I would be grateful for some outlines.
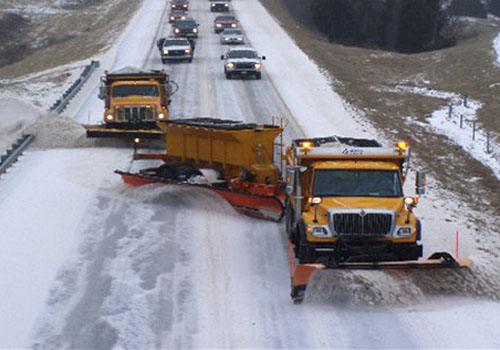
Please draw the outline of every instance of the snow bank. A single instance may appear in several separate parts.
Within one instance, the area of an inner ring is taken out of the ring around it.
[[[3,154],[22,133],[26,126],[33,122],[39,115],[38,111],[17,99],[11,98],[6,98],[4,99],[0,99],[0,154]]]

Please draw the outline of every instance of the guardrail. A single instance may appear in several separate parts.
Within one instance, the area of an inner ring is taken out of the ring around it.
[[[66,108],[70,101],[80,90],[83,85],[90,77],[95,69],[99,67],[100,63],[97,61],[92,60],[89,65],[86,66],[84,70],[81,74],[79,78],[64,92],[60,99],[59,99],[51,106],[49,110],[55,112],[59,114]]]
[[[33,140],[35,136],[31,134],[26,134],[17,140],[5,154],[0,157],[0,175],[6,172],[9,167],[16,162],[18,158],[22,155],[23,152],[27,147]]]

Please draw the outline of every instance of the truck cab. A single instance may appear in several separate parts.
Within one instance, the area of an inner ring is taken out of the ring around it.
[[[127,129],[144,128],[156,128],[156,122],[168,119],[169,117],[168,105],[170,101],[169,80],[167,75],[162,71],[145,71],[129,67],[116,72],[110,73],[106,72],[104,78],[103,76],[99,97],[105,101],[104,116],[104,123],[107,128]]]
[[[347,262],[403,261],[416,260],[422,256],[422,247],[419,243],[421,232],[420,222],[413,212],[419,198],[404,197],[403,184],[406,178],[410,153],[408,145],[402,142],[394,147],[384,148],[375,140],[334,137],[295,140],[286,152],[287,174],[286,229],[300,263],[324,263],[331,265]],[[420,184],[416,193],[423,193],[424,189]],[[419,174],[420,179],[424,179],[424,174]]]

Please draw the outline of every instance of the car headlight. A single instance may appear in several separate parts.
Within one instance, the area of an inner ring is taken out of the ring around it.
[[[259,63],[255,63],[254,67],[256,68],[254,69],[260,69],[261,68],[261,64]]]
[[[216,23],[216,27],[220,27],[218,28],[222,27],[222,24],[218,23],[217,25]]]
[[[244,39],[240,37],[241,38],[237,38],[238,41],[242,41]]]
[[[231,39],[227,37],[224,38],[225,41],[229,41]]]
[[[179,27],[178,29],[177,27],[174,31],[175,33],[179,33],[180,31]]]
[[[225,7],[229,7],[229,5],[227,4],[225,4]]]
[[[229,69],[233,69],[235,65],[233,64],[235,63],[230,63],[232,62],[228,63],[227,62],[226,67]]]
[[[233,23],[232,25],[231,23],[231,27],[235,28],[236,26],[237,28],[237,24]]]
[[[412,235],[413,234],[412,229],[412,227],[401,227],[400,229],[399,227],[398,233],[397,231],[398,236],[404,237],[408,237]]]
[[[158,119],[163,120],[165,117],[166,116],[162,113],[159,113],[158,118]]]
[[[181,19],[184,20],[186,19],[186,16],[182,16]]]
[[[168,55],[169,53],[169,51],[167,50],[165,50],[163,51],[164,55]]]
[[[195,27],[193,30],[194,33],[197,33],[198,31],[197,27],[196,29]]]
[[[189,49],[185,49],[185,53],[188,54],[192,51]]]
[[[175,17],[171,16],[173,17],[170,17],[171,20],[175,20]]]
[[[113,115],[109,114],[111,115],[107,115],[106,118],[108,121],[112,121],[114,119]]]
[[[215,4],[210,5],[213,7],[215,7]]]

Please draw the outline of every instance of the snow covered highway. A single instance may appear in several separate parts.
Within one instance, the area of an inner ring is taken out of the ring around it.
[[[129,189],[113,171],[130,169],[132,148],[90,147],[79,138],[80,129],[70,122],[46,135],[0,180],[0,348],[77,349],[235,348],[500,348],[500,305],[498,301],[498,267],[483,271],[440,277],[433,290],[425,277],[410,277],[402,273],[369,272],[349,273],[337,282],[344,300],[311,299],[298,306],[291,303],[288,249],[283,225],[256,220],[240,215],[221,198],[205,190],[156,185]],[[220,55],[226,51],[212,28],[213,15],[206,0],[191,0],[189,14],[201,24],[193,62],[162,65],[155,40],[170,35],[166,0],[146,0],[112,48],[99,56],[101,66],[64,113],[77,123],[101,122],[103,103],[97,98],[99,74],[131,66],[148,69],[164,69],[179,86],[170,106],[173,119],[205,116],[269,124],[273,115],[287,118],[285,142],[297,137],[339,135],[377,138],[377,132],[334,93],[327,79],[256,0],[233,0],[231,4],[251,45],[267,58],[262,80],[225,80]],[[437,185],[419,207],[424,219],[424,255],[437,250],[454,251],[457,225],[461,228],[461,255],[477,256],[475,231],[455,215],[457,203],[444,199]],[[52,149],[51,137],[65,137],[66,147]],[[447,278],[457,284],[446,288]],[[478,266],[489,265],[479,259]],[[474,283],[467,288],[460,283]],[[364,281],[363,289],[355,286]]]

